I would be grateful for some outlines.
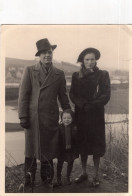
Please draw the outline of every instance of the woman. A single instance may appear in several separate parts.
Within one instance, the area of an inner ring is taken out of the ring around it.
[[[98,168],[99,170],[100,157],[104,156],[105,150],[105,130],[104,109],[104,105],[109,101],[110,97],[110,81],[108,72],[100,70],[97,66],[97,61],[100,57],[100,53],[97,49],[93,48],[87,48],[81,52],[78,58],[77,62],[81,63],[81,68],[79,72],[74,72],[72,78],[72,82],[70,92],[70,97],[72,101],[75,105],[75,117],[79,132],[80,144],[80,148],[79,146],[80,151],[82,168],[82,174],[76,179],[76,183],[80,183],[88,178],[86,170],[86,167],[88,155],[93,155],[93,160],[94,164],[95,174],[92,185],[96,186],[99,185]]]

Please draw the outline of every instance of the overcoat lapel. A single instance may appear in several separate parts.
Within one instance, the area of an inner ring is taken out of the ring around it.
[[[52,65],[52,67],[50,69],[49,73],[46,78],[44,82],[41,87],[41,88],[45,88],[49,86],[55,82],[55,81],[59,79],[59,74],[56,68]]]
[[[46,80],[47,76],[47,74],[46,70],[41,67],[43,66],[40,66],[39,76],[39,80],[41,83],[42,86],[43,84]]]
[[[55,82],[55,81],[59,79],[59,74],[56,68],[52,65],[48,74],[47,76],[46,73],[42,68],[40,64],[41,63],[37,63],[34,67],[34,75],[37,80],[38,83],[41,89],[42,89],[50,85]]]
[[[47,76],[46,71],[43,70],[45,69],[42,69],[40,62],[36,64],[33,69],[34,73],[34,76],[37,81],[40,87],[45,81]]]

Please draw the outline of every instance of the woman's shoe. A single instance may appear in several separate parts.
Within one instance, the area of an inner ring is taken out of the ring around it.
[[[77,178],[75,179],[75,183],[80,183],[87,180],[88,179],[88,175],[87,174],[83,175],[84,174],[81,175]]]
[[[71,185],[72,184],[72,180],[71,182],[70,177],[67,177],[67,185]]]

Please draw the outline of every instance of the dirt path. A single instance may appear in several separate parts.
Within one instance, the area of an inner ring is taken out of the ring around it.
[[[81,173],[81,169],[80,164],[77,163],[79,162],[75,162],[74,167],[72,174],[73,183],[71,185],[67,185],[66,182],[65,174],[66,172],[66,164],[64,164],[63,173],[62,171],[63,179],[62,177],[63,185],[63,186],[58,187],[54,188],[46,186],[42,183],[40,178],[39,176],[39,172],[37,173],[36,180],[36,185],[33,192],[36,193],[117,193],[128,192],[128,187],[127,180],[122,177],[118,178],[106,177],[104,179],[103,174],[103,173],[104,172],[100,171],[100,179],[101,181],[100,186],[95,188],[91,187],[91,183],[93,176],[93,168],[92,166],[88,166],[87,170],[88,172],[88,181],[86,181],[80,184],[75,184],[74,179]],[[26,192],[31,192],[31,189]]]

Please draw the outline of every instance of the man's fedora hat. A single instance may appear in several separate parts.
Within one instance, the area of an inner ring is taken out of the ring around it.
[[[48,50],[52,48],[53,50],[58,46],[56,45],[51,45],[47,38],[43,39],[42,39],[36,42],[36,44],[38,51],[35,55],[35,56],[39,56],[42,51],[44,51]]]
[[[95,55],[95,59],[98,60],[99,59],[101,55],[99,51],[100,50],[98,50],[94,48],[87,48],[83,50],[80,54],[78,58],[77,62],[83,62],[84,56],[90,53],[96,54]]]

